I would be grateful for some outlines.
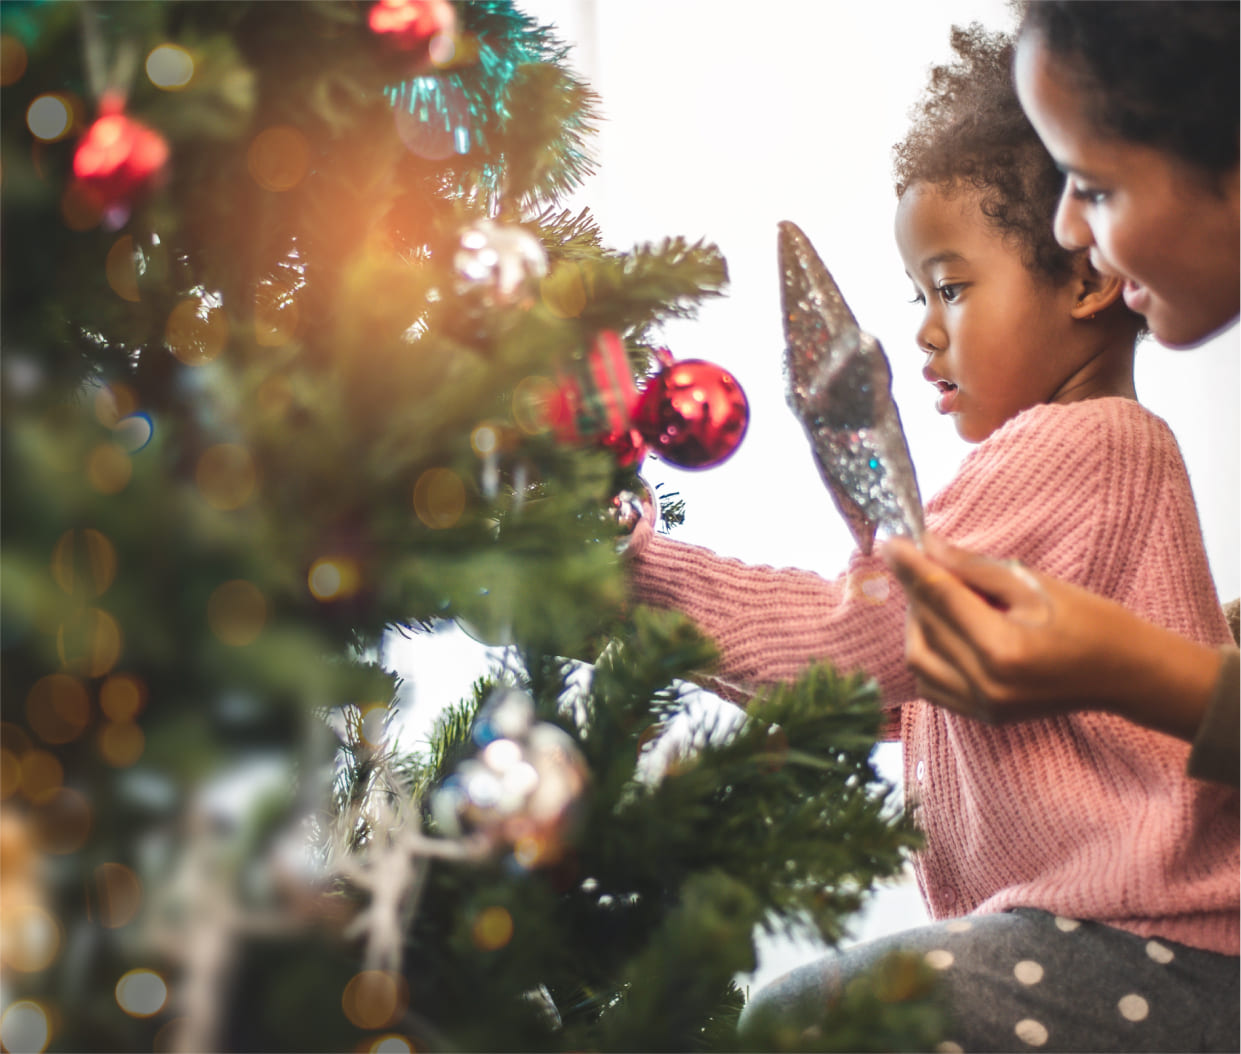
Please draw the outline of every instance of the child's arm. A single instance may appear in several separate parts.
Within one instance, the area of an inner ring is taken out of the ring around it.
[[[721,659],[715,675],[727,685],[753,690],[756,686],[792,680],[810,663],[827,659],[844,672],[861,671],[876,678],[885,701],[894,706],[913,697],[913,678],[902,659],[905,624],[905,599],[895,579],[878,557],[854,556],[846,573],[830,581],[805,570],[748,565],[693,545],[652,534],[649,524],[637,528],[630,546],[631,592],[635,602],[683,611],[719,646]]]

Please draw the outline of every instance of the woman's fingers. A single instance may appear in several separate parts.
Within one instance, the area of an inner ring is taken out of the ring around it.
[[[932,646],[927,639],[923,621],[911,606],[907,628],[906,651],[906,662],[914,674],[918,694],[932,703],[972,717],[975,711],[975,691],[960,669],[960,665],[944,657],[950,651],[942,646]]]

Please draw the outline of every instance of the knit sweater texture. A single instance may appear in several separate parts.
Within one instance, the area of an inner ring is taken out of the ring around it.
[[[905,598],[899,583],[878,557],[854,553],[844,574],[830,580],[804,570],[754,566],[654,533],[644,519],[629,544],[634,601],[684,611],[718,644],[722,661],[703,683],[738,701],[760,685],[791,680],[813,661],[828,660],[844,671],[862,670],[876,679],[903,745],[906,794],[928,842],[914,861],[919,887],[933,919],[1030,906],[1230,955],[1238,955],[1241,859],[1237,789],[1187,778],[1189,744],[1097,710],[992,727],[917,699],[912,675],[904,664]],[[1211,578],[1187,473],[1168,425],[1130,399],[1104,398],[1065,405],[1039,405],[1016,416],[969,453],[955,478],[926,504],[926,526],[959,545],[997,558],[1011,558],[1115,600],[1147,620],[1204,644],[1223,645],[1232,640]]]

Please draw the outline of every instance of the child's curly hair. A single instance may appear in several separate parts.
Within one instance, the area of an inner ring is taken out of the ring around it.
[[[1056,243],[1052,223],[1064,180],[1021,108],[1012,80],[1013,37],[975,24],[952,28],[951,45],[959,60],[932,68],[926,94],[909,112],[914,123],[904,139],[893,147],[895,188],[899,199],[912,184],[923,182],[946,187],[958,183],[981,191],[981,209],[988,219],[1019,246],[1022,259],[1029,270],[1057,285],[1071,277],[1073,254]]]

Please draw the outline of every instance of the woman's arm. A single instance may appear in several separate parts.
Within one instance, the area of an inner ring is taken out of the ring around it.
[[[905,655],[923,696],[936,704],[995,724],[1086,708],[1108,710],[1144,726],[1193,742],[1200,733],[1232,723],[1233,735],[1211,732],[1204,740],[1223,739],[1230,782],[1238,782],[1237,686],[1230,683],[1225,661],[1227,650],[1196,643],[1141,619],[1117,603],[1026,568],[959,549],[932,534],[925,536],[923,552],[903,538],[886,543],[880,552],[902,583],[910,603]]]

